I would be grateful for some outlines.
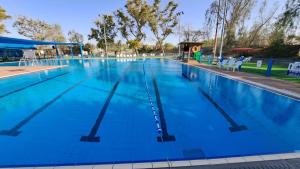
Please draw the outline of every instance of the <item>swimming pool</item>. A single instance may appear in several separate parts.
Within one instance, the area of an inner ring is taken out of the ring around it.
[[[181,64],[171,60],[157,59],[127,61],[121,60],[71,60],[65,63],[68,67],[1,79],[0,86],[0,167],[15,166],[34,166],[119,163],[173,160],[202,159],[278,153],[296,152],[300,150],[300,102],[296,100],[280,95],[237,81],[232,80],[207,71]]]

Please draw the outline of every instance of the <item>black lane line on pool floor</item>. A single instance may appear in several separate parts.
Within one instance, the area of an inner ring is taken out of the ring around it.
[[[230,128],[229,126],[229,130],[232,132],[236,132],[240,131],[247,130],[247,127],[244,125],[240,125],[233,120],[220,105],[201,88],[199,86],[198,90],[199,89],[203,96],[205,96],[214,106],[221,114],[231,126]],[[183,74],[182,73],[183,77],[184,77],[190,81],[192,81],[187,75]]]
[[[21,121],[15,126],[12,128],[8,130],[2,130],[0,131],[0,135],[13,136],[17,136],[22,132],[18,130],[23,127],[25,125],[36,116],[44,110],[51,105],[60,98],[67,93],[78,86],[86,80],[87,79],[84,79],[77,83],[72,86],[64,91],[48,102],[38,109],[36,110],[31,114]]]
[[[27,89],[27,88],[35,86],[42,83],[56,78],[67,74],[69,73],[62,73],[64,74],[60,74],[53,77],[47,78],[43,80],[29,85],[15,90],[4,94],[2,95],[0,95],[0,99],[5,97],[7,96],[23,90]]]
[[[124,77],[125,75],[128,71],[131,66],[130,64],[125,70],[121,76],[114,85],[109,94],[97,118],[95,122],[88,135],[86,136],[82,136],[80,140],[82,142],[100,142],[100,137],[96,135],[99,129],[101,123],[105,115],[107,109],[113,96],[119,85],[121,81]]]
[[[204,91],[199,87],[200,92],[209,100],[222,115],[231,126],[230,128],[229,126],[229,130],[232,132],[235,132],[240,131],[247,130],[247,127],[243,125],[240,125],[233,120],[225,111],[222,107],[220,107],[216,101],[214,101],[212,97],[211,97]]]
[[[157,83],[157,81],[154,75],[151,70],[152,81],[154,86],[156,98],[158,109],[160,121],[160,123],[162,131],[162,136],[157,137],[157,141],[160,142],[170,141],[174,141],[176,140],[175,136],[171,135],[169,135],[166,121],[164,113],[163,108],[159,91]]]

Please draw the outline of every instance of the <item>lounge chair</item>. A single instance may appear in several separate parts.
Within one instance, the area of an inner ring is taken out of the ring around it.
[[[223,60],[218,62],[218,67],[221,69],[225,67],[228,62],[228,60],[227,59],[223,59]]]
[[[241,65],[244,63],[242,61],[238,61],[236,62],[235,62],[233,67],[233,71],[234,73],[235,69],[239,70]]]
[[[24,66],[34,66],[38,65],[38,62],[36,57],[35,52],[34,50],[23,50],[23,56],[20,60],[18,65],[21,66],[22,64],[23,62],[24,64]]]
[[[235,58],[231,58],[228,62],[226,66],[227,68],[227,70],[233,69],[233,68],[235,65],[236,59]]]
[[[252,57],[247,57],[242,61],[245,62],[250,62],[252,59]]]
[[[300,62],[293,62],[295,63],[290,63],[288,67],[288,70],[287,74],[291,76],[300,76]]]

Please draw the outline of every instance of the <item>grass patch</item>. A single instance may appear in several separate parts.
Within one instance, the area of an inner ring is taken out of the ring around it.
[[[300,83],[300,77],[296,77],[290,76],[287,75],[287,70],[288,70],[287,66],[285,66],[273,64],[271,73],[271,77],[292,82]],[[267,65],[268,64],[263,64],[261,68],[257,68],[256,65],[256,63],[243,63],[241,71],[244,72],[251,73],[264,76],[266,75]]]

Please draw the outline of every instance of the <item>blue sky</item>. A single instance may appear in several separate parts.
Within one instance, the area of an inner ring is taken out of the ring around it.
[[[17,16],[22,15],[46,21],[52,24],[60,24],[66,36],[68,31],[73,29],[83,34],[87,43],[87,36],[89,33],[95,19],[97,18],[98,14],[105,13],[112,13],[115,9],[122,8],[125,4],[126,0],[0,0],[0,5],[7,10],[8,14],[12,16],[12,19],[5,21],[7,28],[10,33],[4,36],[23,38],[22,36],[17,33],[16,29],[11,26]],[[185,14],[180,18],[183,25],[189,25],[193,28],[200,29],[204,21],[205,11],[209,6],[212,0],[175,0],[179,5],[179,10],[184,11]],[[286,0],[269,0],[269,4],[274,4],[275,2],[279,2],[280,6],[279,8],[281,11]],[[175,36],[170,36],[167,41],[176,44],[179,38]],[[149,43],[153,43],[153,37],[150,33],[146,41]],[[255,11],[254,13],[250,22],[255,18]],[[257,0],[258,4],[263,0]],[[162,0],[165,4],[167,0]]]

